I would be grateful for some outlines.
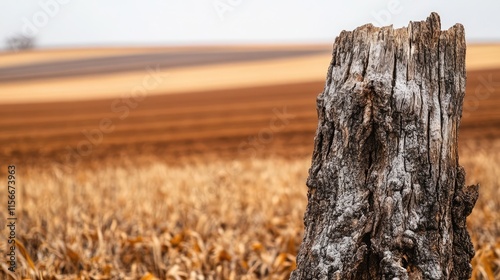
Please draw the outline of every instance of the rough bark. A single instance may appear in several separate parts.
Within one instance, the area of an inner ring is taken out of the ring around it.
[[[463,26],[458,24],[445,31],[441,31],[439,16],[434,12],[426,21],[410,23],[407,28],[394,29],[390,26],[378,28],[368,24],[349,32],[343,31],[335,40],[332,57],[324,90],[317,98],[318,124],[312,161],[308,179],[308,204],[304,219],[305,235],[297,259],[297,267],[290,279],[468,279],[471,274],[470,260],[475,254],[465,223],[478,197],[478,185],[465,187],[465,173],[458,161],[458,132],[466,83],[465,56],[466,47]]]

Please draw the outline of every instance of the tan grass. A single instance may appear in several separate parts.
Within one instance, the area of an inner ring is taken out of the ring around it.
[[[125,96],[130,96],[132,89],[143,84],[145,79],[155,77],[160,82],[146,91],[148,95],[187,93],[203,91],[231,89],[258,86],[267,86],[281,84],[322,81],[332,55],[326,52],[325,54],[311,55],[301,57],[272,59],[264,61],[251,61],[227,63],[216,65],[192,66],[160,69],[157,65],[151,65],[149,73],[146,68],[134,71],[79,76],[62,78],[5,83],[0,83],[0,92],[9,92],[9,95],[0,95],[0,104],[42,102],[67,101],[118,98]]]
[[[74,174],[65,174],[53,166],[18,166],[19,180],[18,201],[19,227],[17,231],[19,241],[27,250],[18,262],[19,278],[68,279],[197,279],[286,279],[295,266],[295,256],[301,241],[303,228],[302,217],[307,203],[305,181],[311,159],[254,158],[256,159],[219,160],[172,165],[157,161],[139,164],[133,161],[105,162],[98,164],[78,166]],[[468,181],[482,183],[480,200],[467,222],[478,254],[473,262],[475,279],[494,279],[500,277],[500,178],[496,176],[500,168],[500,141],[483,143],[469,143],[463,145],[461,161],[468,174]],[[5,276],[7,264],[1,263],[0,276]],[[6,252],[7,242],[0,242],[1,253]],[[5,211],[1,211],[1,219],[5,221]]]

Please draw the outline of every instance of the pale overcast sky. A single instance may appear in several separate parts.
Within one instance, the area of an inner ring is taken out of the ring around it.
[[[434,10],[441,15],[443,29],[447,28],[457,22],[464,24],[468,42],[500,42],[500,1],[472,1],[468,0],[448,1],[425,0],[421,1],[398,0],[354,1],[308,0],[127,0],[1,0],[0,5],[0,49],[6,49],[6,38],[22,34],[35,36],[37,47],[69,47],[192,44],[293,43],[331,43],[341,30],[351,30],[363,24],[370,22],[378,26],[392,24],[396,27],[406,26],[409,20],[423,20]]]

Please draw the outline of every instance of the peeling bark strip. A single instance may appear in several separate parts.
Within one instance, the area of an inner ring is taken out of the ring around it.
[[[298,268],[293,273],[290,279],[468,279],[471,274],[470,260],[475,254],[465,223],[478,197],[478,185],[465,187],[465,172],[458,162],[457,140],[466,80],[465,63],[465,42],[463,25],[457,24],[446,31],[441,31],[439,14],[433,13],[425,22],[411,22],[407,28],[395,29],[390,27],[377,28],[370,24],[362,26],[351,32],[344,31],[335,40],[333,55],[324,90],[317,98],[318,124],[312,161],[308,181],[308,204],[304,219],[305,235],[297,258]]]

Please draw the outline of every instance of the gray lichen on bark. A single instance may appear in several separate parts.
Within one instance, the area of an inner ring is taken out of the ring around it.
[[[324,90],[317,98],[318,124],[311,167],[308,179],[308,205],[304,218],[305,234],[297,259],[297,267],[290,279],[469,279],[471,272],[470,260],[475,254],[465,223],[478,197],[478,185],[465,187],[465,173],[458,161],[458,132],[466,83],[465,56],[466,47],[463,26],[458,24],[445,31],[441,30],[439,15],[433,13],[426,21],[411,22],[407,28],[394,29],[390,26],[378,28],[368,24],[349,32],[343,31],[336,39]]]

